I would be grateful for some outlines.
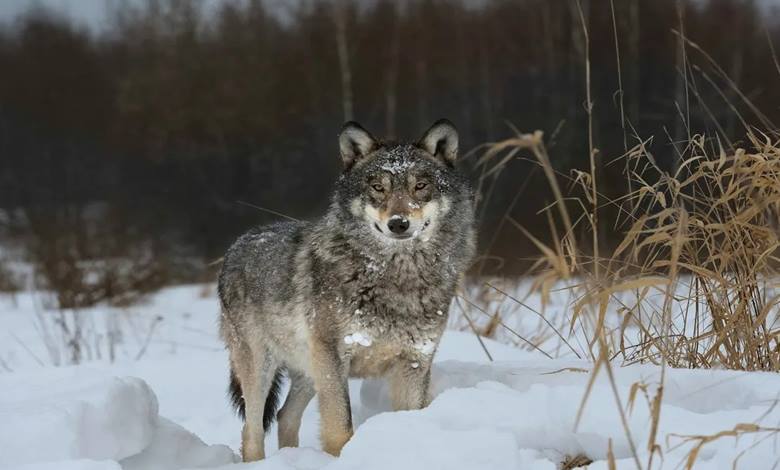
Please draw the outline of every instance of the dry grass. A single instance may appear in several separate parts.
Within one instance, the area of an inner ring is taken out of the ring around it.
[[[627,305],[624,314],[642,328],[640,338],[632,350],[621,349],[621,353],[629,360],[664,362],[676,367],[721,367],[744,370],[780,370],[780,352],[776,319],[778,296],[773,293],[778,277],[776,252],[778,247],[777,216],[780,205],[780,147],[768,137],[749,135],[751,147],[730,153],[721,150],[717,155],[708,154],[703,137],[693,138],[689,145],[690,155],[675,175],[667,175],[652,167],[658,174],[655,183],[649,183],[646,169],[642,174],[632,171],[631,176],[640,188],[630,196],[634,209],[631,226],[609,262],[609,266],[621,266],[610,272],[609,284],[615,284],[631,271],[642,278],[661,273],[667,280],[666,300],[660,308],[649,306],[642,296],[637,296],[633,305]],[[645,157],[640,152],[633,156],[633,168],[637,168]],[[677,312],[670,308],[675,304],[685,306]],[[684,286],[684,296],[674,286]]]
[[[571,456],[567,456],[560,465],[560,470],[572,470],[576,468],[585,468],[592,463],[592,460],[586,456],[580,454],[580,455]]]
[[[596,258],[581,247],[591,242],[576,238],[582,224],[595,239],[599,236],[588,207],[596,202],[590,197],[576,205],[585,213],[573,214],[547,155],[540,132],[518,136],[497,145],[486,157],[495,157],[495,150],[528,149],[544,170],[557,201],[546,210],[555,242],[546,245],[514,220],[517,229],[538,247],[542,255],[534,268],[534,289],[546,300],[561,284],[572,290],[570,329],[583,329],[592,358],[602,345],[610,358],[621,356],[626,363],[641,362],[665,363],[675,367],[718,367],[743,370],[780,370],[780,331],[776,324],[778,297],[774,292],[779,274],[776,253],[778,246],[777,216],[780,205],[780,144],[765,136],[750,135],[750,148],[712,154],[701,136],[692,139],[682,164],[674,175],[661,171],[641,143],[625,155],[628,178],[636,189],[614,204],[621,204],[624,230],[620,244],[605,257]],[[588,191],[592,185],[588,174],[576,172],[570,179]],[[620,316],[619,330],[606,321],[609,313]],[[484,332],[490,334],[502,320],[493,316]],[[524,308],[523,302],[493,286],[488,286]],[[567,339],[547,320],[550,331],[563,342]]]
[[[545,209],[554,241],[545,244],[514,220],[515,227],[538,247],[541,255],[534,268],[532,291],[546,299],[563,289],[569,292],[567,328],[554,327],[559,318],[545,318],[544,334],[534,335],[539,342],[521,338],[539,350],[543,342],[557,339],[579,356],[588,356],[594,363],[590,384],[582,400],[583,409],[596,376],[604,371],[610,378],[637,468],[653,468],[652,458],[658,451],[657,436],[666,367],[778,371],[780,367],[780,329],[777,324],[779,295],[775,291],[778,278],[778,211],[780,207],[780,142],[773,136],[749,133],[745,148],[714,151],[703,136],[692,137],[676,173],[663,172],[641,142],[622,156],[632,191],[616,202],[594,192],[591,174],[576,171],[571,175],[556,174],[546,150],[542,133],[519,134],[490,148],[481,163],[504,164],[506,153],[528,152],[545,173],[556,201]],[[644,464],[639,461],[637,448],[630,434],[612,374],[612,366],[649,362],[663,366],[661,382],[655,395],[646,397],[653,416],[651,438],[646,444],[650,457]],[[589,248],[598,241],[598,225],[593,216],[600,204],[620,205],[622,239],[615,248],[596,257]],[[687,436],[685,442],[693,443],[687,466],[691,468],[701,447],[716,439],[752,432],[770,434],[777,431],[747,424],[709,436]],[[488,283],[486,290],[497,291],[521,310],[531,308],[522,300]],[[580,199],[563,194],[561,179],[579,187]],[[570,343],[576,331],[587,340],[580,355]],[[503,325],[505,319],[493,313],[489,325]]]
[[[748,436],[752,436],[756,438],[755,442],[750,448],[754,447],[763,440],[773,438],[780,433],[780,428],[774,427],[766,427],[751,423],[739,423],[731,429],[718,432],[708,435],[671,435],[670,438],[677,438],[682,441],[678,445],[690,443],[694,445],[688,453],[684,468],[687,470],[693,469],[698,457],[705,445],[714,441],[727,438],[738,439]],[[738,459],[744,455],[745,451],[739,454],[733,468],[737,467]],[[773,466],[770,468],[777,468]]]

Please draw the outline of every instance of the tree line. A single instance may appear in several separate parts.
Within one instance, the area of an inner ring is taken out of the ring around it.
[[[517,131],[544,130],[555,167],[563,173],[588,166],[587,82],[591,87],[593,140],[600,153],[603,192],[616,197],[626,191],[622,166],[607,164],[644,138],[662,168],[675,169],[680,145],[693,133],[706,133],[716,145],[738,145],[747,125],[766,129],[780,121],[780,69],[775,51],[780,45],[777,9],[746,0],[581,0],[501,0],[473,3],[456,0],[304,1],[288,5],[253,0],[220,2],[217,11],[206,11],[200,2],[177,0],[114,3],[107,30],[94,33],[43,9],[34,9],[0,32],[0,206],[5,234],[50,267],[47,279],[70,279],[81,259],[144,259],[144,269],[186,279],[220,255],[232,240],[250,225],[278,219],[271,211],[306,219],[323,211],[339,165],[336,136],[344,120],[355,119],[378,136],[414,140],[437,118],[447,117],[458,125],[464,155],[464,167],[478,179],[484,170],[476,164],[480,145],[509,137]],[[548,231],[538,210],[550,199],[542,176],[521,153],[480,185],[480,220],[493,228],[507,213],[542,236]],[[534,248],[509,225],[489,245],[491,254],[505,258],[515,270]],[[512,204],[521,189],[523,204]]]

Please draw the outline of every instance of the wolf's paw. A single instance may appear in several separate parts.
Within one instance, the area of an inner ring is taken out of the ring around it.
[[[323,450],[332,455],[337,457],[339,456],[344,445],[349,441],[352,436],[352,431],[332,431],[324,433],[323,437]]]

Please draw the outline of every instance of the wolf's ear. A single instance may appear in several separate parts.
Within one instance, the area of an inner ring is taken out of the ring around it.
[[[339,143],[341,155],[345,169],[349,169],[356,161],[362,159],[378,147],[376,139],[367,131],[357,123],[353,121],[345,123],[339,135]]]
[[[418,145],[432,155],[442,160],[449,165],[453,165],[457,159],[458,149],[458,135],[455,127],[448,119],[441,119],[436,122],[432,126],[419,141]]]

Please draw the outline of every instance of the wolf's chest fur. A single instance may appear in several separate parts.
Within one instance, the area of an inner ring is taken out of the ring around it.
[[[419,354],[431,354],[446,322],[448,305],[457,281],[456,273],[446,267],[446,261],[435,247],[404,250],[389,254],[369,253],[326,245],[326,254],[318,256],[315,252],[313,265],[315,308],[325,309],[332,320],[331,326],[339,330],[336,334],[342,337],[352,355],[355,366],[360,369],[361,362],[374,364],[402,356],[412,360]],[[376,367],[366,365],[368,375],[379,371],[368,371]]]

